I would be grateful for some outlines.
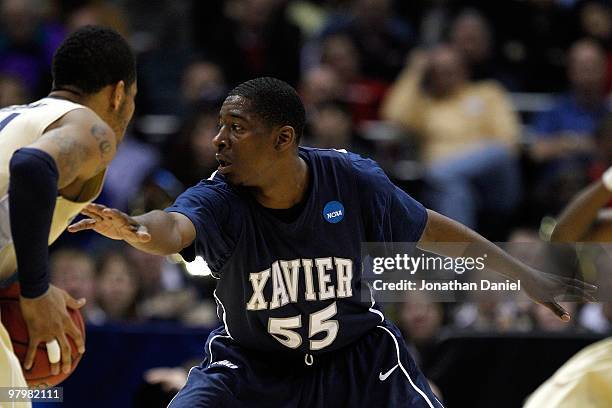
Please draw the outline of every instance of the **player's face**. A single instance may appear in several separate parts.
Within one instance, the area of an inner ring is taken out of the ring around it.
[[[273,174],[272,170],[275,160],[274,153],[275,136],[270,128],[263,123],[250,109],[251,102],[247,99],[240,96],[231,96],[226,99],[220,111],[219,120],[219,131],[213,139],[213,144],[216,149],[216,158],[219,163],[218,172],[224,175],[231,184],[253,187],[258,187],[269,177]]]

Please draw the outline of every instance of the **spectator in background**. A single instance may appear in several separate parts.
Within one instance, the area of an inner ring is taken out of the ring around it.
[[[427,369],[436,357],[431,354],[445,323],[445,311],[442,303],[432,301],[425,292],[415,292],[406,297],[403,302],[397,304],[397,323],[408,346],[417,353],[411,353],[417,363],[427,376]]]
[[[171,140],[167,150],[165,167],[171,171],[185,186],[191,186],[196,184],[201,180],[207,178],[219,167],[215,157],[216,150],[212,144],[212,140],[218,132],[218,109],[216,105],[198,104],[188,119],[184,122],[184,126],[176,140]]]
[[[449,32],[449,41],[461,54],[468,68],[472,80],[477,80],[492,79],[496,80],[509,89],[514,90],[518,87],[517,79],[507,73],[496,58],[492,47],[493,41],[491,29],[487,20],[480,12],[475,9],[466,9],[459,13],[452,22]]]
[[[577,17],[580,36],[588,38],[598,43],[605,51],[606,55],[607,75],[606,88],[608,91],[612,90],[612,6],[607,0],[587,0],[579,3],[577,13]]]
[[[124,139],[118,147],[115,158],[107,170],[106,177],[106,181],[103,190],[103,194],[107,199],[108,203],[118,209],[123,211],[127,211],[129,207],[129,203],[136,197],[145,178],[153,172],[158,166],[160,162],[160,152],[152,145],[139,140],[134,137],[128,132]]]
[[[302,37],[299,28],[288,20],[286,13],[287,1],[269,0],[230,0],[223,2],[207,2],[201,1],[193,2],[194,42],[199,49],[207,52],[210,57],[219,62],[229,83],[236,83],[259,76],[273,76],[284,80],[292,84],[297,84],[299,79],[299,55]]]
[[[612,113],[608,113],[599,123],[595,132],[595,142],[594,157],[589,167],[588,171],[589,181],[599,180],[603,174],[605,170],[612,166]]]
[[[98,302],[101,308],[105,313],[107,321],[116,322],[128,322],[137,320],[137,303],[140,299],[142,289],[141,284],[141,278],[128,257],[121,251],[112,251],[105,254],[99,262],[96,281]]]
[[[86,298],[86,303],[80,310],[85,322],[98,325],[103,323],[106,317],[104,312],[98,305],[96,299],[96,270],[94,260],[85,252],[75,249],[62,249],[53,253],[50,257],[50,269],[51,283],[67,291],[74,299]]]
[[[534,195],[540,197],[538,201],[548,213],[557,213],[573,195],[587,183],[586,172],[589,164],[593,158],[595,147],[594,131],[608,111],[606,99],[606,65],[605,54],[599,45],[590,40],[580,40],[572,45],[569,55],[568,72],[570,87],[569,93],[560,97],[551,109],[540,114],[534,121],[532,128],[533,136],[529,150],[531,158],[538,164],[539,170],[534,185]]]
[[[185,190],[185,186],[170,172],[162,168],[156,168],[152,173],[146,176],[137,193],[133,199],[129,202],[129,213],[135,215],[161,208],[165,208],[173,203],[176,197]]]
[[[66,16],[66,27],[68,32],[72,32],[83,26],[90,25],[99,25],[112,28],[118,32],[125,38],[129,38],[129,26],[128,19],[122,8],[110,2],[101,0],[86,0],[73,3],[74,7],[67,6],[63,11]]]
[[[348,36],[356,47],[364,76],[374,79],[386,81],[391,81],[402,67],[404,55],[409,51],[413,44],[413,34],[409,25],[395,14],[391,0],[354,0],[350,6],[350,14],[337,14],[331,18],[321,35],[322,41],[325,42],[328,36],[342,34]]]
[[[354,124],[357,128],[365,121],[378,119],[378,113],[380,105],[388,87],[386,82],[363,75],[361,67],[361,57],[351,37],[344,34],[337,34],[326,37],[321,46],[321,62],[335,71],[336,77],[340,79],[341,96],[340,100],[346,103],[351,111]]]
[[[518,203],[520,192],[518,167],[514,153],[517,148],[520,130],[517,116],[513,111],[504,89],[494,81],[471,82],[465,65],[458,51],[447,45],[439,45],[429,53],[421,51],[412,54],[408,63],[384,101],[381,113],[383,118],[396,123],[417,134],[420,142],[421,157],[426,168],[427,175],[426,202],[435,210],[472,228],[478,228],[478,214],[488,213],[498,220],[510,216]]]
[[[183,271],[177,264],[169,262],[165,257],[146,253],[128,246],[127,251],[127,258],[134,269],[141,283],[141,289],[137,313],[141,319],[149,320],[182,321],[190,325],[202,325],[215,319],[214,313],[210,313],[210,302],[200,302],[196,287],[187,285]]]
[[[476,2],[488,19],[496,30],[496,47],[505,66],[519,78],[521,90],[529,92],[554,92],[562,90],[564,86],[565,51],[576,37],[576,21],[573,0],[510,0],[502,1]]]
[[[50,69],[52,57],[56,49],[64,38],[64,30],[61,25],[51,22],[44,22],[41,8],[37,6],[33,0],[0,0],[0,74],[14,75],[20,79],[26,87],[27,93],[36,98],[46,96],[51,86],[51,78]]]
[[[24,84],[19,77],[11,75],[0,75],[0,108],[1,108],[13,105],[20,105],[28,103],[30,99],[28,93]]]
[[[189,64],[185,69],[183,73],[181,88],[181,99],[187,111],[196,106],[206,103],[215,106],[221,104],[228,90],[224,75],[219,65],[205,59],[196,59]]]
[[[358,153],[368,154],[369,150],[368,147],[362,139],[354,132],[351,117],[351,112],[345,104],[337,101],[331,101],[318,104],[307,122],[307,129],[305,134],[304,145],[322,148],[327,148],[346,149]]]
[[[321,64],[306,71],[302,77],[299,88],[300,95],[305,107],[307,117],[314,111],[316,106],[322,103],[341,99],[343,94],[343,85],[340,77],[336,71],[328,65]]]

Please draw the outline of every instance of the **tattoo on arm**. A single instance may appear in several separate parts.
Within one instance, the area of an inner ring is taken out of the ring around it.
[[[65,181],[68,180],[73,181],[77,176],[81,166],[88,156],[89,154],[89,148],[85,145],[81,144],[77,139],[70,135],[66,134],[60,132],[53,140],[54,140],[59,150],[57,161],[60,177],[64,182],[60,181],[60,184],[66,185]]]
[[[110,161],[110,157],[107,156],[112,153],[113,148],[106,130],[104,127],[98,124],[94,124],[90,129],[90,133],[97,143],[100,156],[101,160],[100,164],[97,168],[96,173],[103,170],[106,166],[106,164]]]

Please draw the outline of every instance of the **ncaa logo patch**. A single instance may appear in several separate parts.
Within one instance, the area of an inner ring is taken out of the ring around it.
[[[334,224],[340,222],[344,218],[345,210],[341,202],[335,201],[329,201],[325,206],[323,210],[323,218],[328,222]]]

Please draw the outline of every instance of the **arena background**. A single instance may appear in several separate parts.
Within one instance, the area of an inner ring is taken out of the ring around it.
[[[397,184],[430,207],[471,226],[493,241],[526,242],[531,250],[521,254],[527,262],[536,258],[553,220],[570,198],[612,164],[612,118],[607,97],[612,85],[612,7],[609,1],[545,0],[455,1],[435,0],[310,0],[175,0],[169,1],[129,0],[106,1],[0,0],[0,107],[34,101],[49,92],[51,55],[66,34],[85,24],[109,25],[127,37],[138,55],[138,109],[127,136],[109,170],[100,202],[134,214],[166,206],[185,188],[208,176],[216,166],[210,141],[216,132],[217,112],[226,92],[241,81],[265,75],[278,77],[297,87],[307,108],[308,124],[303,145],[346,148],[376,159]],[[185,266],[85,233],[62,237],[52,248],[52,281],[76,297],[86,296],[87,351],[76,372],[63,384],[66,407],[164,407],[184,381],[188,368],[202,359],[206,334],[218,324],[212,293],[214,283],[201,263]],[[503,302],[493,298],[467,303],[438,303],[416,296],[386,307],[386,313],[398,324],[426,375],[438,388],[448,407],[516,407],[578,349],[610,334],[612,326],[612,304],[567,304],[575,312],[571,324],[564,324],[542,307],[524,302]]]

